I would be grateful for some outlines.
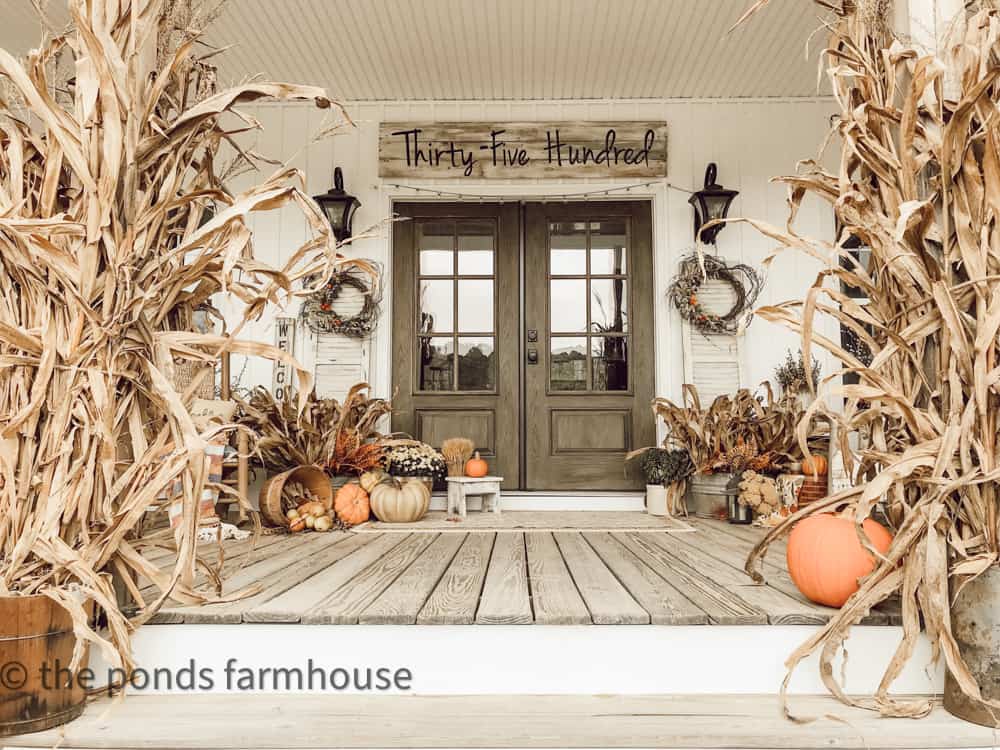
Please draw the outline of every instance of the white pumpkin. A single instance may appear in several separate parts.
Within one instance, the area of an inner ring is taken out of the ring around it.
[[[429,507],[431,495],[430,491],[424,482],[418,479],[406,479],[400,480],[392,478],[374,487],[370,494],[371,510],[379,520],[391,523],[407,523],[417,521],[425,515]]]

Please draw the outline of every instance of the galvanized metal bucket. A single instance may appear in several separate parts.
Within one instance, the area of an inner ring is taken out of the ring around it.
[[[984,698],[1000,702],[1000,566],[994,565],[976,579],[967,583],[954,599],[951,610],[951,621],[953,634],[958,644],[960,653],[977,683]],[[1000,711],[964,695],[949,671],[946,675],[943,704],[947,711],[958,717],[970,722],[996,728],[1000,727]]]

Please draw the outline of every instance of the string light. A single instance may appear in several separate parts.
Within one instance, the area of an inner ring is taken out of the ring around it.
[[[415,186],[396,183],[385,183],[386,187],[396,189],[413,191],[417,193],[431,194],[437,197],[484,201],[489,200],[503,201],[536,199],[541,201],[558,200],[566,201],[572,199],[586,199],[593,196],[608,197],[614,193],[623,192],[630,193],[634,190],[655,186],[660,186],[690,195],[695,192],[663,180],[653,180],[645,182],[593,190],[559,194],[551,193],[532,196],[506,193],[502,194],[474,193],[467,193]]]

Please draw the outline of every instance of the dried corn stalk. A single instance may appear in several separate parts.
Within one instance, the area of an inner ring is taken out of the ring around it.
[[[220,147],[255,122],[234,108],[261,97],[307,100],[325,108],[332,104],[318,88],[259,82],[211,95],[193,58],[195,32],[152,71],[161,5],[155,0],[69,0],[74,27],[32,52],[23,64],[0,49],[0,77],[16,93],[0,105],[0,595],[42,593],[69,607],[78,637],[99,645],[111,662],[131,666],[129,633],[154,614],[166,597],[193,604],[211,595],[193,589],[198,498],[206,481],[204,448],[219,426],[199,435],[188,411],[186,397],[171,386],[175,361],[214,362],[223,350],[283,359],[297,369],[306,394],[310,378],[288,355],[268,346],[193,332],[192,316],[222,290],[238,296],[252,317],[291,291],[293,283],[315,273],[324,278],[337,259],[328,223],[303,190],[302,175],[284,168],[242,194],[231,194],[216,176],[215,163]],[[167,574],[145,560],[133,531],[146,510],[179,481],[184,510],[176,566]],[[248,215],[293,204],[307,219],[311,238],[294,252],[285,268],[270,268],[254,258]],[[49,75],[56,57],[71,60],[74,75],[70,102],[52,99]],[[140,614],[130,622],[118,608],[111,578],[119,578],[138,599]],[[79,597],[94,600],[107,614],[110,634],[105,638],[89,628]],[[129,576],[138,572],[160,589],[155,601],[144,601]]]
[[[840,113],[833,129],[843,144],[836,172],[825,171],[818,161],[802,163],[799,175],[782,179],[789,185],[792,220],[804,197],[811,193],[831,203],[844,230],[837,243],[822,242],[785,230],[754,221],[749,222],[784,246],[806,252],[828,264],[802,302],[763,308],[758,315],[801,332],[806,362],[814,345],[830,351],[861,379],[857,385],[836,386],[842,372],[825,379],[825,387],[846,397],[844,413],[828,412],[824,399],[815,401],[806,416],[823,412],[841,424],[842,449],[857,485],[798,512],[767,535],[748,560],[747,571],[760,580],[757,566],[768,545],[804,516],[851,505],[861,541],[873,550],[860,525],[879,501],[885,501],[897,529],[891,547],[847,604],[788,659],[789,672],[809,654],[820,651],[822,679],[839,700],[894,716],[920,716],[931,710],[928,701],[894,699],[887,691],[914,648],[922,623],[934,647],[967,695],[980,700],[980,691],[961,658],[950,628],[949,579],[953,591],[998,562],[998,530],[1000,327],[1000,15],[993,3],[968,3],[942,56],[927,56],[891,37],[885,17],[890,4],[876,0],[842,0],[825,55]],[[831,664],[850,630],[874,606],[894,593],[901,596],[904,636],[874,697],[861,699],[845,695]],[[869,365],[817,332],[816,315],[831,315],[855,332],[873,354]],[[852,261],[841,245],[853,234],[872,250],[865,267]],[[863,306],[841,293],[839,282],[863,289],[870,302]],[[853,431],[870,435],[867,445],[854,456],[846,440]]]

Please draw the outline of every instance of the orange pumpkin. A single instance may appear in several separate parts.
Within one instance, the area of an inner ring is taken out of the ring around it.
[[[825,476],[828,471],[828,462],[826,456],[815,454],[805,458],[802,462],[801,467],[802,473],[808,476]]]
[[[465,469],[465,476],[477,478],[487,476],[488,472],[488,463],[480,457],[480,453],[476,451],[473,458],[471,458],[466,462]]]
[[[358,484],[353,482],[344,485],[337,491],[334,502],[334,509],[337,516],[347,524],[352,526],[366,522],[370,516],[370,503],[368,493]]]
[[[852,519],[831,514],[818,514],[804,519],[796,524],[789,536],[787,548],[787,564],[791,578],[803,595],[815,603],[840,608],[859,587],[858,579],[871,573],[875,566],[875,560],[860,543]],[[888,550],[892,537],[889,531],[872,519],[866,519],[863,524],[864,531],[876,549],[883,554]]]

